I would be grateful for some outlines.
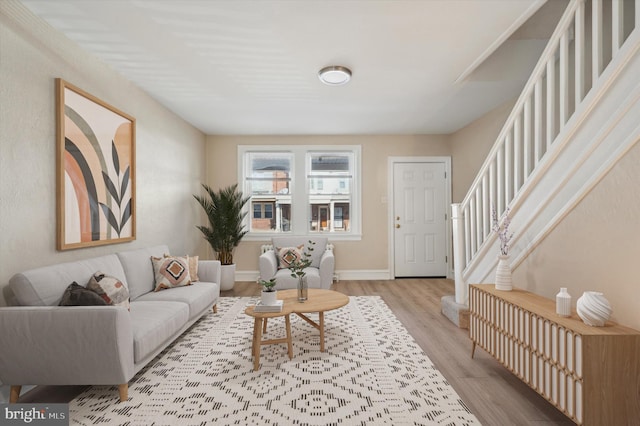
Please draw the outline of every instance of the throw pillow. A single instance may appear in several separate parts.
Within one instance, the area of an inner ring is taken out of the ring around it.
[[[161,258],[151,257],[155,279],[155,291],[184,286],[192,284],[188,266],[188,258],[173,256]]]
[[[200,280],[198,276],[198,268],[199,256],[187,256],[189,264],[189,273],[191,277],[191,281],[194,282],[200,281]]]
[[[73,282],[66,288],[60,301],[59,306],[84,306],[103,305],[107,305],[107,302],[95,292],[80,285],[75,282]]]
[[[123,306],[130,310],[129,293],[127,287],[118,279],[98,271],[92,276],[87,285],[87,288],[95,292],[104,299],[106,303],[110,305]]]
[[[302,260],[304,245],[301,245],[297,247],[290,247],[276,248],[277,251],[278,269],[284,269],[288,268],[298,261]]]
[[[188,260],[188,265],[189,273],[191,277],[191,281],[194,282],[200,281],[199,277],[198,276],[198,268],[199,256],[190,256],[186,255],[188,256],[182,256]],[[166,258],[171,257],[170,255],[165,253],[164,256]]]

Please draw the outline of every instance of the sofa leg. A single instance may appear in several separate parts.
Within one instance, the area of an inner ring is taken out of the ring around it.
[[[21,390],[21,386],[13,385],[10,388],[10,397],[9,402],[12,403],[17,403],[20,395]]]
[[[118,385],[120,400],[120,402],[124,402],[127,401],[128,397],[128,383],[124,383],[126,384],[122,384]]]
[[[217,313],[218,309],[217,311],[217,304],[214,304],[212,309],[213,311],[213,313]]]

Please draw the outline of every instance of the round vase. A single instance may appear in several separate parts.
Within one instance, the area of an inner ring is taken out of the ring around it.
[[[604,326],[611,314],[612,310],[608,301],[604,296],[603,293],[591,291],[587,291],[577,300],[576,307],[576,311],[585,324],[592,326]]]
[[[298,280],[298,300],[299,302],[303,302],[307,300],[308,296],[308,286],[306,277],[299,277]]]
[[[496,269],[495,286],[496,290],[508,291],[512,291],[512,280],[510,264],[509,260],[511,256],[507,255],[498,255],[498,264]]]
[[[261,296],[261,301],[262,305],[267,305],[271,306],[276,304],[277,298],[277,291],[272,291],[268,292],[266,291],[262,291]]]

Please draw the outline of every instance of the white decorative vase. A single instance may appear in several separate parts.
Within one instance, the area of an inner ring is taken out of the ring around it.
[[[561,288],[559,293],[556,296],[556,312],[559,316],[568,317],[571,315],[571,295],[567,292],[567,288]]]
[[[277,298],[277,291],[273,290],[275,291],[266,292],[268,291],[262,291],[261,296],[261,301],[262,305],[267,305],[271,306],[276,304]]]
[[[591,291],[586,291],[577,301],[576,308],[578,314],[585,324],[592,326],[604,326],[611,314],[612,310],[608,301],[603,295],[603,293]]]
[[[510,263],[510,255],[499,255],[498,257],[499,261],[496,269],[495,286],[496,290],[508,291],[512,291],[512,281]]]

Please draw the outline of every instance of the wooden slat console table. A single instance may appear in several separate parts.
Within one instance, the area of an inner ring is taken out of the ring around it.
[[[574,311],[568,319],[555,314],[555,301],[522,290],[504,291],[495,290],[494,284],[470,285],[470,337],[473,343],[471,357],[477,344],[577,424],[582,425],[630,425],[640,421],[640,332],[611,322],[602,327],[592,327],[584,324]]]

